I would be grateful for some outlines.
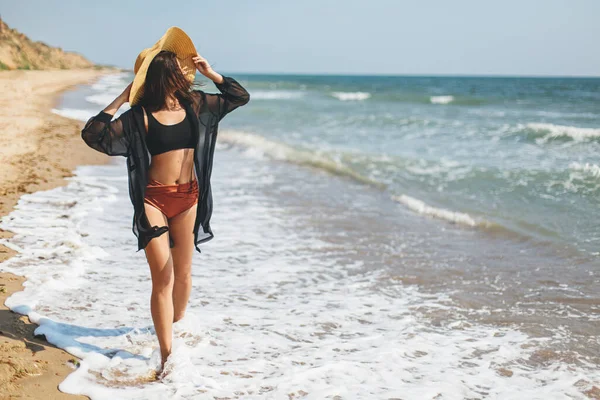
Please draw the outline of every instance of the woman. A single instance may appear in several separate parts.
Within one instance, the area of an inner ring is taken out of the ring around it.
[[[82,137],[89,146],[106,154],[127,156],[130,197],[134,207],[133,231],[138,237],[138,251],[144,248],[152,279],[151,312],[160,347],[161,359],[160,374],[172,348],[172,324],[184,316],[191,289],[191,266],[194,246],[199,253],[198,244],[210,240],[213,236],[209,223],[212,212],[212,196],[210,186],[210,176],[218,123],[226,114],[249,101],[249,94],[236,80],[215,72],[207,61],[197,53],[191,59],[195,66],[192,77],[196,70],[213,81],[221,93],[213,94],[191,89],[190,72],[180,61],[182,49],[167,50],[159,46],[154,53],[147,54],[143,60],[147,69],[138,90],[132,93],[132,87],[136,87],[135,80],[106,108],[88,121],[82,131]],[[132,107],[113,122],[112,117],[122,105],[129,101]],[[172,32],[173,27],[164,35],[179,35],[179,42],[187,37],[183,31]],[[199,227],[203,228],[204,237],[198,238]],[[142,65],[139,56],[135,71]]]

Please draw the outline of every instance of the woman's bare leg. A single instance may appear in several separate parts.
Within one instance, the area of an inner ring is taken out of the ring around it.
[[[161,364],[161,371],[172,348],[172,337],[173,307],[172,294],[174,281],[173,266],[173,261],[170,250],[169,243],[169,232],[166,232],[161,235],[152,239],[145,248],[146,257],[150,268],[152,281],[151,308],[151,313],[160,347],[162,363]],[[167,226],[167,219],[161,211],[150,205],[145,204],[146,214],[151,225]]]
[[[192,286],[191,271],[192,258],[194,251],[194,240],[193,229],[195,220],[197,205],[169,219],[169,230],[174,242],[174,246],[171,250],[175,278],[173,292],[172,296],[174,309],[174,315],[173,322],[180,320],[185,314]]]

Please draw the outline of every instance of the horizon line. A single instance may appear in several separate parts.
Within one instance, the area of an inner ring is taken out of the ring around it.
[[[225,73],[248,75],[271,75],[294,76],[335,76],[380,77],[421,77],[476,78],[527,78],[550,79],[554,78],[569,79],[596,79],[600,78],[600,75],[545,75],[525,74],[521,75],[511,74],[475,74],[459,73],[455,74],[435,73],[422,74],[416,73],[352,73],[330,72],[308,73],[310,72],[254,72],[232,71],[226,71]],[[114,67],[122,69],[121,70],[133,73],[133,69],[130,68]]]

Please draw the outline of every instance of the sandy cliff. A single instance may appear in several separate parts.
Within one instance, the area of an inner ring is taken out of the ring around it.
[[[65,51],[58,47],[52,47],[40,41],[33,41],[26,36],[15,29],[10,28],[5,22],[0,19],[0,70],[27,69],[34,70],[88,68],[98,68],[99,66],[88,60],[81,54],[74,52]]]

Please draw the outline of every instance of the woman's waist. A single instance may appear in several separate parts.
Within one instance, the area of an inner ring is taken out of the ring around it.
[[[184,184],[188,184],[197,179],[194,172],[193,163],[178,163],[174,162],[172,163],[161,163],[157,166],[154,162],[150,167],[147,174],[148,178],[148,182],[153,181],[164,186],[172,186]]]
[[[180,183],[168,184],[151,177],[149,177],[146,186],[146,195],[169,193],[194,193],[198,192],[198,183],[196,179],[185,182]]]

